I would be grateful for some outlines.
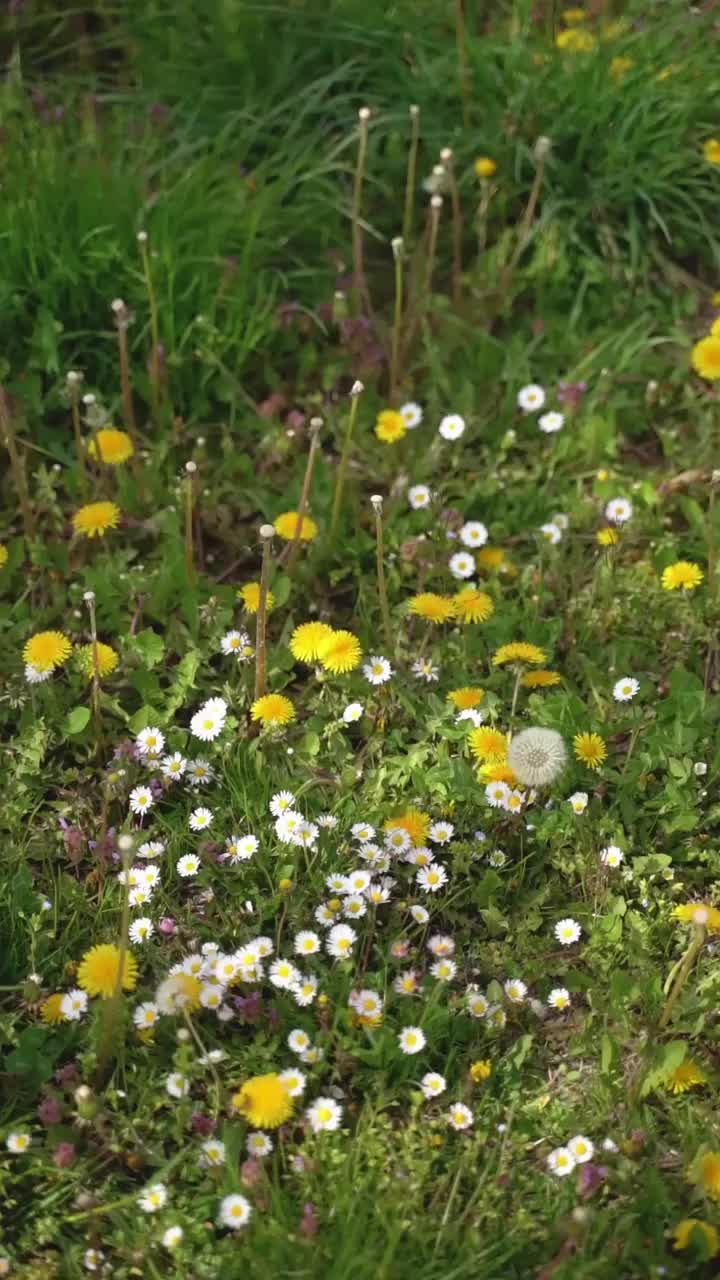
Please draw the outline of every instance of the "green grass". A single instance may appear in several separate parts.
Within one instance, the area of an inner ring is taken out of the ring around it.
[[[716,132],[720,77],[707,58],[713,16],[629,4],[624,31],[584,55],[554,49],[555,6],[466,4],[469,105],[461,94],[452,7],[428,3],[132,3],[65,12],[36,2],[12,21],[15,50],[2,91],[1,363],[37,531],[27,537],[10,466],[0,480],[7,562],[0,568],[3,770],[0,987],[2,1254],[22,1277],[83,1277],[85,1250],[100,1249],[112,1276],[315,1277],[331,1280],[480,1280],[713,1274],[701,1247],[674,1253],[670,1231],[691,1215],[720,1228],[716,1202],[696,1184],[695,1159],[717,1143],[714,952],[705,944],[666,1022],[667,995],[692,931],[671,917],[676,903],[719,900],[717,511],[709,484],[716,461],[716,393],[689,370],[689,350],[716,314],[718,170],[703,160],[702,144]],[[312,959],[323,999],[303,1008],[264,979],[259,1012],[222,1023],[207,1009],[190,1018],[191,1035],[224,1054],[213,1075],[181,1018],[162,1017],[151,1041],[137,1036],[131,1014],[182,958],[209,941],[228,951],[267,935],[284,958],[331,894],[325,878],[358,865],[349,829],[361,820],[377,827],[409,805],[455,825],[443,891],[423,898],[407,863],[393,862],[390,901],[360,918],[352,960]],[[411,102],[421,106],[421,148],[404,284],[414,309],[425,260],[426,179],[442,146],[453,147],[463,221],[461,302],[451,303],[451,199],[444,199],[431,293],[403,361],[397,400],[423,404],[423,426],[387,447],[372,432],[378,410],[386,408],[394,275],[390,241],[402,224]],[[123,897],[114,839],[123,831],[164,841],[159,888],[146,906],[157,934],[136,947],[138,987],[122,998],[106,1064],[111,1003],[92,998],[83,1020],[47,1028],[39,1012],[47,995],[74,988],[87,949],[120,939]],[[255,629],[235,590],[260,576],[259,524],[298,506],[312,414],[324,418],[309,500],[318,531],[290,573],[275,538],[267,686],[292,698],[296,718],[277,734],[251,725],[254,669],[220,653],[229,628]],[[489,807],[467,739],[445,696],[462,685],[482,685],[487,721],[506,732],[537,724],[560,732],[570,753],[563,776],[521,816]],[[128,336],[139,464],[89,470],[88,492],[75,456],[65,376],[74,367],[117,427],[124,421],[111,301],[119,295],[134,314]],[[307,1070],[307,1092],[261,1168],[246,1165],[247,1125],[230,1103],[243,1078],[297,1065],[286,1036],[301,1027],[326,1054]],[[458,590],[447,565],[463,520],[483,520],[512,570],[477,572],[495,607],[484,625],[431,627],[406,613],[412,594]],[[94,591],[99,638],[119,653],[117,670],[101,682],[98,720],[75,656],[43,685],[25,682],[22,647],[39,630],[62,629],[77,646],[90,639],[86,591]],[[129,815],[128,794],[151,775],[129,748],[145,726],[159,725],[170,749],[210,759],[217,774],[208,790],[166,789],[142,825]],[[367,655],[386,653],[395,675],[383,688],[296,662],[287,646],[294,627],[313,618],[354,632]],[[363,329],[352,285],[351,214],[359,106],[372,106],[362,219],[373,323]],[[308,820],[330,812],[338,822],[309,851],[277,842],[267,804],[288,787]],[[587,384],[559,434],[545,436],[516,406],[520,387],[539,381],[555,409],[559,382]],[[491,660],[498,646],[516,639],[543,646],[560,684],[531,692]],[[70,516],[89,498],[116,501],[122,525],[94,542],[71,537]],[[164,362],[161,404],[153,404],[150,307],[136,235],[147,229]],[[337,536],[328,533],[353,380],[363,381]],[[560,1180],[547,1172],[547,1154],[580,1132],[595,1143],[593,1163]],[[370,494],[382,493],[392,646],[385,646]],[[189,718],[210,695],[227,700],[228,723],[214,744],[191,738]],[[212,1118],[227,1150],[222,1169],[204,1170],[191,1113]],[[312,1135],[303,1108],[331,1091],[344,1108],[339,1132]],[[538,135],[552,142],[527,242],[510,270],[535,174]],[[628,496],[634,515],[607,552],[596,543],[606,502]],[[458,975],[446,986],[430,976],[429,933],[452,936]],[[347,1000],[361,986],[384,996],[384,1021],[375,1029],[355,1025]],[[662,569],[680,558],[700,564],[705,580],[689,594],[661,590]],[[478,248],[476,156],[497,161],[482,250]],[[217,1226],[221,1197],[239,1190],[253,1206],[251,1224],[236,1235]],[[187,572],[183,506],[188,458],[197,463],[192,577]],[[463,1012],[468,983],[508,1013],[502,1028]],[[236,869],[216,859],[228,836],[255,833],[260,849]],[[574,758],[574,735],[599,732],[608,756],[596,773]],[[700,1065],[707,1084],[676,1096],[666,1086],[684,1057]],[[397,1033],[421,1024],[428,1044],[416,1059],[399,1053]],[[140,1213],[137,1196],[161,1180],[169,1202],[156,1216]],[[473,1109],[473,1129],[454,1134],[445,1113],[459,1099]],[[581,922],[581,942],[563,949],[552,929],[566,915]],[[447,1093],[427,1103],[417,1082],[430,1069],[447,1077]],[[189,832],[189,812],[205,802],[214,814],[209,838]],[[465,416],[463,439],[446,443],[436,426],[448,412]],[[510,1004],[501,984],[520,977],[539,1006]],[[641,681],[632,703],[614,702],[611,687],[624,674]],[[411,510],[406,488],[423,482],[436,493],[429,509]],[[175,1069],[190,1077],[191,1098],[168,1097],[165,1079]],[[408,967],[419,971],[419,992],[403,999],[392,983]],[[614,843],[626,853],[621,870],[603,869],[598,851]],[[411,671],[419,656],[438,665],[439,682],[424,684]],[[569,522],[557,546],[539,533],[559,512]],[[31,1153],[8,1154],[6,1136],[32,1133]],[[198,877],[181,879],[176,861],[200,853]],[[570,1010],[547,1011],[547,994],[567,987]],[[366,710],[358,724],[342,725],[343,707],[358,699]],[[173,1254],[160,1241],[172,1223],[186,1234]],[[469,1066],[490,1059],[491,1078],[473,1085]],[[94,1090],[84,1118],[73,1095],[81,1082]],[[408,913],[420,901],[432,911],[427,929]],[[613,57],[634,59],[621,80],[609,71]],[[73,1143],[73,1163],[57,1167],[59,1143]],[[567,802],[576,790],[590,795],[580,817]]]

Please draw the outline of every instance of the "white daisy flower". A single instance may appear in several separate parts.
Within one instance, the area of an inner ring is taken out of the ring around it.
[[[464,419],[459,415],[455,414],[451,414],[443,417],[439,425],[439,433],[445,440],[454,441],[460,438],[464,433],[466,425]]]
[[[9,1133],[6,1139],[6,1147],[9,1152],[16,1154],[22,1154],[30,1148],[31,1142],[31,1134],[19,1131],[14,1131]]]
[[[269,806],[270,812],[275,818],[279,818],[288,811],[293,809],[295,798],[290,791],[286,790],[274,794],[271,799]]]
[[[202,741],[212,741],[219,736],[224,726],[225,720],[225,712],[220,712],[206,704],[192,716],[190,724],[190,733]]]
[[[273,1149],[273,1144],[268,1134],[261,1131],[256,1131],[248,1134],[246,1141],[246,1148],[248,1155],[257,1159],[261,1159],[271,1153]]]
[[[357,822],[351,828],[351,834],[353,838],[364,843],[372,839],[375,835],[375,828],[369,824],[364,822]]]
[[[289,1096],[293,1098],[301,1096],[304,1092],[306,1085],[306,1077],[302,1072],[294,1068],[290,1068],[280,1073],[278,1077],[284,1084]]]
[[[487,1015],[490,1007],[489,1002],[485,996],[475,988],[469,987],[466,992],[466,1005],[468,1013],[473,1017],[478,1019],[483,1018]]]
[[[277,958],[273,962],[270,967],[268,976],[272,984],[280,989],[290,989],[301,980],[301,975],[296,966],[289,961],[281,958]]]
[[[174,1250],[182,1241],[184,1234],[183,1228],[179,1225],[173,1225],[165,1230],[161,1239],[162,1246],[169,1250]]]
[[[449,559],[449,568],[452,576],[458,580],[462,580],[470,578],[476,572],[476,563],[474,557],[468,552],[457,552]]]
[[[327,935],[326,946],[328,954],[336,958],[345,958],[350,954],[357,937],[356,933],[351,926],[344,924],[337,924],[332,927]]]
[[[165,846],[163,842],[159,841],[147,841],[140,845],[137,851],[137,856],[146,859],[152,859],[161,856],[165,850]]]
[[[294,950],[297,955],[310,955],[319,952],[321,947],[321,940],[316,932],[308,930],[304,930],[296,933],[293,944]]]
[[[431,502],[431,491],[426,485],[418,484],[408,488],[408,500],[411,507],[416,510],[427,508]]]
[[[141,1196],[138,1197],[137,1202],[140,1209],[147,1213],[153,1213],[157,1212],[164,1207],[167,1201],[167,1191],[163,1183],[156,1183],[147,1187]]]
[[[557,432],[561,430],[564,424],[564,415],[556,411],[550,411],[540,416],[538,423],[539,429],[543,432],[549,434]]]
[[[435,843],[442,845],[447,844],[451,839],[454,833],[454,826],[447,822],[436,822],[431,825],[428,832],[428,838]]]
[[[402,1029],[398,1034],[398,1040],[399,1046],[402,1052],[407,1055],[413,1055],[419,1053],[426,1045],[426,1039],[422,1029],[418,1027],[410,1026]]]
[[[447,1122],[450,1127],[457,1131],[461,1131],[471,1127],[473,1123],[473,1116],[471,1110],[465,1105],[461,1103],[453,1103],[447,1114]]]
[[[169,1096],[179,1099],[188,1096],[190,1086],[187,1077],[180,1072],[174,1072],[167,1076],[165,1083],[166,1091]]]
[[[624,702],[632,700],[639,690],[639,681],[632,677],[624,677],[614,683],[613,690],[613,697],[615,701]]]
[[[150,755],[154,756],[159,755],[164,746],[165,740],[164,736],[158,727],[149,727],[140,731],[136,737],[136,748],[139,754],[144,757]]]
[[[594,1144],[587,1138],[582,1135],[576,1135],[568,1141],[567,1147],[576,1163],[577,1164],[585,1163],[591,1160],[594,1154]]]
[[[573,810],[577,815],[584,813],[587,807],[589,798],[587,793],[580,791],[574,793],[568,798],[568,802]]]
[[[137,1006],[133,1011],[133,1021],[135,1026],[140,1030],[148,1030],[156,1024],[159,1016],[159,1012],[158,1005],[153,1002],[144,1002]]]
[[[429,866],[420,868],[416,875],[416,880],[419,886],[423,891],[434,893],[440,890],[448,880],[447,873],[444,867],[441,864],[433,863]]]
[[[541,409],[544,405],[546,397],[544,389],[537,384],[528,384],[519,391],[517,397],[517,403],[520,409],[526,413],[535,412]]]
[[[161,762],[161,770],[164,778],[170,781],[177,780],[183,776],[187,766],[187,762],[180,752],[177,751],[164,757]]]
[[[524,1003],[527,992],[527,986],[521,979],[512,979],[505,982],[503,987],[506,997],[511,1003],[518,1004]]]
[[[187,771],[187,779],[189,785],[192,789],[209,784],[214,779],[214,772],[209,763],[203,759],[196,759],[188,762]]]
[[[410,906],[410,913],[416,923],[424,926],[429,920],[430,916],[426,908],[418,904],[414,904]]]
[[[457,966],[453,960],[448,958],[440,958],[431,966],[430,971],[431,975],[439,981],[446,982],[451,981],[456,976]]]
[[[384,657],[380,655],[374,655],[369,658],[368,662],[364,664],[362,670],[366,679],[371,685],[378,686],[383,684],[391,679],[393,672],[390,662]]]
[[[414,402],[407,402],[400,407],[399,413],[407,430],[411,430],[417,428],[422,423],[423,417],[423,411],[420,405]]]
[[[478,521],[469,521],[464,524],[460,530],[459,536],[461,541],[466,547],[473,548],[481,547],[486,544],[488,537],[488,531],[485,525]]]
[[[295,833],[301,826],[304,820],[301,815],[293,810],[289,809],[277,818],[275,824],[275,831],[278,838],[281,842],[287,844],[292,843]]]
[[[131,811],[135,814],[142,815],[150,810],[154,803],[153,795],[149,788],[142,786],[138,786],[131,791],[129,797],[129,803]]]
[[[498,782],[492,782],[485,787],[485,797],[492,808],[505,808],[506,801],[510,791],[509,785],[503,781]]]
[[[545,541],[549,542],[551,545],[555,545],[561,541],[562,537],[562,530],[553,522],[548,522],[540,526],[540,531]]]
[[[424,1097],[429,1100],[438,1097],[444,1092],[447,1087],[445,1078],[440,1074],[436,1072],[429,1072],[424,1075],[420,1081],[420,1087]]]
[[[221,650],[224,655],[240,655],[244,649],[250,645],[250,638],[247,632],[239,630],[230,630],[221,638]]]
[[[192,811],[189,820],[189,826],[192,831],[197,832],[207,829],[211,826],[213,818],[212,811],[204,807],[199,807]]]
[[[68,1021],[80,1021],[88,1006],[88,995],[83,989],[73,989],[64,995],[60,1003],[60,1011],[64,1019]]]
[[[342,716],[343,722],[347,724],[356,722],[361,718],[364,712],[363,704],[359,702],[354,702],[347,705],[344,710]]]
[[[600,849],[600,859],[602,864],[612,869],[618,868],[624,860],[624,851],[619,847],[614,845],[610,845]]]
[[[252,1210],[249,1201],[242,1195],[236,1193],[225,1196],[220,1203],[219,1212],[219,1220],[220,1224],[233,1230],[238,1230],[245,1226],[250,1218]]]
[[[293,998],[299,1007],[306,1007],[312,1004],[316,998],[318,985],[317,980],[313,975],[307,975],[292,987]]]
[[[138,944],[148,941],[153,936],[154,930],[154,925],[152,921],[149,917],[140,917],[133,921],[129,928],[129,938],[131,942]]]
[[[614,498],[607,503],[605,509],[605,517],[612,523],[616,525],[621,525],[631,519],[633,512],[632,504],[627,499],[621,498]]]
[[[580,926],[576,921],[571,918],[565,918],[556,923],[554,930],[555,936],[562,945],[571,945],[579,939],[582,931]]]
[[[342,1115],[342,1107],[331,1097],[320,1097],[307,1108],[305,1115],[308,1123],[314,1133],[337,1130],[340,1124]]]
[[[187,854],[181,856],[176,863],[176,869],[179,875],[184,878],[192,878],[199,872],[201,864],[198,856],[193,854]]]
[[[568,990],[562,987],[558,987],[551,990],[547,998],[547,1004],[552,1008],[560,1010],[566,1009],[570,1004],[570,994]]]
[[[549,1170],[558,1177],[563,1177],[569,1175],[575,1167],[575,1160],[570,1151],[567,1147],[559,1147],[550,1152],[547,1158],[547,1165]]]

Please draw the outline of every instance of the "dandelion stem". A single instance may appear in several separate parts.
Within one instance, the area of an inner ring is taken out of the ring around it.
[[[412,236],[413,224],[414,201],[420,130],[420,109],[418,105],[414,104],[409,107],[412,131],[407,164],[402,232],[402,238],[408,244]]]
[[[183,1014],[189,1032],[200,1052],[200,1056],[206,1059],[212,1075],[215,1089],[215,1117],[219,1114],[220,1109],[221,1089],[220,1080],[214,1064],[209,1057],[206,1047],[200,1037],[187,1009],[183,1007]]]
[[[468,76],[464,8],[464,0],[456,0],[455,13],[455,26],[459,85],[463,116],[463,126],[466,131],[470,126],[470,102],[471,102]]]
[[[84,599],[88,607],[90,618],[92,674],[92,702],[93,716],[96,740],[96,749],[98,753],[102,750],[103,742],[102,722],[100,704],[100,679],[98,653],[97,629],[94,592],[89,591],[84,594]]]
[[[149,306],[152,349],[150,364],[150,380],[153,415],[156,419],[159,411],[160,399],[159,352],[159,331],[157,303],[153,284],[148,247],[148,237],[146,231],[140,231],[137,236],[142,259],[144,277]]]
[[[263,543],[259,596],[256,627],[256,657],[254,699],[257,700],[265,694],[266,663],[266,635],[267,601],[270,573],[272,542],[274,530],[272,525],[264,524],[260,526],[259,533]]]
[[[70,401],[72,423],[81,489],[84,494],[87,490],[87,475],[85,465],[85,451],[82,438],[79,402],[79,376],[73,372],[72,378],[68,373],[67,382],[67,388]]]
[[[186,575],[189,588],[194,590],[195,582],[193,525],[194,507],[194,480],[197,467],[196,462],[188,461],[185,468],[186,474],[184,482],[185,496],[184,513],[185,511],[184,535]]]
[[[695,925],[693,935],[680,965],[673,985],[661,1014],[658,1024],[658,1030],[663,1030],[667,1025],[672,1015],[674,1007],[682,991],[705,941],[705,929],[703,925]]]
[[[376,554],[378,589],[381,613],[386,646],[391,657],[394,650],[392,627],[389,609],[384,564],[383,513],[383,501],[381,495],[373,495],[371,501],[375,515],[376,541]]]
[[[35,533],[35,523],[29,497],[24,461],[21,457],[17,447],[13,422],[5,390],[0,386],[0,429],[3,441],[10,457],[11,468],[23,519],[25,537],[29,539],[33,538]]]
[[[426,314],[432,281],[438,234],[440,212],[443,201],[441,196],[436,194],[431,197],[429,209],[425,241],[425,249],[424,274],[422,283],[418,289],[413,291],[413,296],[408,308],[409,315],[405,328],[403,350],[405,357],[410,350],[418,328]]]
[[[351,403],[346,432],[337,473],[330,525],[329,536],[331,544],[334,539],[338,523],[351,442],[358,410],[359,398],[364,388],[362,382],[356,381],[350,391]]]
[[[310,443],[300,500],[298,506],[297,520],[292,539],[286,552],[283,552],[279,558],[280,563],[287,554],[287,572],[291,574],[297,559],[300,548],[302,527],[308,500],[316,453],[319,446],[319,433],[322,426],[322,419],[314,416],[310,421]]]
[[[369,108],[363,107],[358,111],[359,137],[353,189],[351,221],[352,219],[352,230],[353,281],[355,290],[369,311],[369,300],[364,270],[363,234],[361,220],[362,193],[367,152]]]
[[[500,300],[501,304],[508,289],[518,263],[529,241],[533,222],[543,182],[547,158],[550,148],[550,140],[545,137],[538,137],[534,152],[536,163],[536,170],[527,205],[520,222],[515,250],[503,273],[499,287]]]
[[[121,858],[123,875],[120,933],[118,948],[118,966],[114,990],[103,1011],[103,1024],[96,1071],[97,1087],[101,1085],[105,1077],[107,1063],[113,1049],[119,1014],[126,956],[128,949],[128,937],[130,908],[129,903],[130,879],[129,874],[132,858],[134,843],[132,836],[126,834],[119,837],[117,843]]]
[[[396,237],[392,242],[394,261],[395,288],[394,311],[391,351],[390,378],[390,385],[389,390],[391,403],[394,403],[394,398],[396,394],[399,371],[400,340],[402,327],[403,290],[403,257],[404,243],[402,237]]]
[[[118,337],[119,367],[124,427],[136,448],[136,429],[129,364],[127,340],[127,329],[130,322],[130,315],[122,299],[115,299],[111,305],[114,314]],[[102,460],[98,452],[98,462]]]

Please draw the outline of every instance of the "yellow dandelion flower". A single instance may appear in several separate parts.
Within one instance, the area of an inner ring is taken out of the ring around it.
[[[674,1094],[682,1094],[694,1087],[707,1083],[707,1077],[697,1063],[689,1058],[682,1062],[670,1073],[665,1082],[665,1087]]]
[[[408,612],[436,625],[449,621],[454,615],[454,601],[446,596],[431,592],[424,592],[412,597],[408,602]]]
[[[232,1097],[232,1104],[253,1128],[266,1129],[277,1128],[291,1118],[294,1104],[285,1082],[274,1073],[249,1078]]]
[[[45,631],[34,634],[26,643],[23,649],[23,656],[25,663],[42,672],[54,669],[63,665],[70,655],[72,647],[70,640],[61,631]]]
[[[684,1250],[694,1236],[697,1240],[704,1239],[707,1258],[714,1258],[720,1247],[720,1241],[716,1229],[711,1225],[701,1220],[695,1218],[682,1219],[672,1230],[674,1250]]]
[[[289,643],[290,650],[295,660],[310,664],[318,660],[322,643],[333,635],[333,628],[321,621],[312,621],[298,626],[293,630]]]
[[[98,431],[88,445],[88,454],[94,459],[99,452],[101,462],[113,466],[118,465],[128,460],[134,453],[133,443],[130,436],[126,432],[119,430],[106,428]]]
[[[506,568],[508,565],[506,554],[502,548],[490,546],[484,546],[475,553],[478,565],[489,570],[500,570]]]
[[[484,1060],[477,1060],[471,1064],[469,1072],[471,1079],[476,1083],[480,1083],[490,1078],[492,1071],[492,1065],[490,1060],[486,1059]]]
[[[611,77],[618,80],[622,79],[629,70],[635,65],[635,61],[632,57],[624,56],[617,56],[611,59],[608,70]]]
[[[710,336],[716,337],[720,337],[720,317],[714,320],[711,326],[710,331]]]
[[[387,409],[378,414],[374,430],[376,437],[382,442],[388,444],[395,443],[405,435],[407,430],[405,422],[401,414],[394,410]]]
[[[246,611],[251,614],[256,613],[259,607],[260,589],[260,582],[250,582],[245,584],[237,590],[236,595],[242,602]],[[274,604],[274,597],[272,592],[268,589],[266,597],[266,612],[270,611]]]
[[[720,165],[720,140],[713,138],[709,138],[703,145],[703,156],[706,162],[715,165]]]
[[[298,513],[293,511],[283,513],[276,518],[273,526],[277,535],[287,541],[292,541],[294,537],[298,519]],[[318,531],[316,523],[311,517],[304,515],[302,520],[300,536],[300,541],[309,541],[315,538]]]
[[[678,561],[664,568],[661,578],[662,588],[667,591],[672,591],[680,589],[686,591],[691,591],[697,588],[704,578],[703,572],[696,563],[687,561]]]
[[[577,29],[572,27],[558,33],[555,40],[556,48],[574,53],[590,52],[594,49],[597,42],[593,34],[585,29]]]
[[[117,527],[120,516],[120,510],[112,501],[101,501],[84,505],[72,516],[72,522],[75,533],[89,538],[98,537],[103,537],[108,530]]]
[[[709,904],[701,901],[695,901],[689,903],[679,904],[672,910],[672,917],[683,923],[699,925],[711,932],[720,931],[720,910]]]
[[[391,831],[399,828],[407,832],[415,847],[423,846],[426,842],[430,823],[430,819],[428,815],[415,808],[409,808],[396,817],[387,820],[384,825],[385,831]]]
[[[561,677],[559,673],[549,670],[541,669],[536,671],[526,673],[521,679],[521,684],[525,687],[533,689],[556,686],[561,682]]]
[[[492,658],[493,665],[498,666],[507,663],[537,664],[542,666],[547,660],[547,655],[542,649],[533,644],[522,642],[513,642],[499,646]]]
[[[669,64],[658,72],[655,77],[658,82],[661,82],[682,70],[682,64],[671,63]]]
[[[4,544],[0,543],[0,569],[7,563],[9,554],[7,546]]]
[[[473,166],[475,175],[480,179],[487,179],[491,177],[495,174],[497,167],[496,163],[489,156],[480,156],[475,161]]]
[[[451,702],[454,707],[459,710],[465,710],[477,707],[484,696],[484,690],[478,687],[466,686],[450,691],[447,695],[447,701]]]
[[[495,606],[490,596],[486,593],[479,590],[473,586],[468,586],[461,589],[454,597],[453,602],[455,614],[463,624],[482,623],[488,620],[494,612]]]
[[[483,762],[488,761],[503,762],[507,754],[507,735],[498,730],[487,726],[480,726],[473,729],[467,737],[471,752],[475,758]]]
[[[514,787],[518,781],[517,777],[512,769],[506,762],[500,761],[486,763],[482,765],[478,771],[478,777],[483,783],[500,782],[505,782]]]
[[[61,1010],[61,1004],[65,994],[61,992],[51,994],[43,1001],[40,1007],[40,1016],[43,1022],[51,1026],[59,1025],[65,1020]]]
[[[251,717],[253,721],[260,721],[264,725],[273,727],[285,725],[295,717],[295,709],[290,699],[281,694],[267,694],[254,701],[251,708]]]
[[[78,970],[77,977],[78,985],[91,996],[99,996],[105,1000],[114,994],[120,969],[120,950],[115,944],[102,944],[92,948],[83,957]],[[137,962],[130,951],[126,951],[123,957],[122,986],[124,990],[132,990],[136,987],[137,973]]]
[[[615,545],[619,542],[619,536],[618,531],[611,527],[606,527],[599,529],[596,533],[596,541],[599,546],[607,547]]]
[[[710,382],[720,378],[720,337],[708,336],[696,342],[691,351],[691,360],[692,366],[699,375]]]
[[[336,630],[319,645],[318,655],[321,665],[333,674],[343,674],[355,669],[359,664],[362,658],[362,649],[358,638],[347,630]]]
[[[596,733],[588,732],[574,735],[573,746],[576,759],[591,769],[596,770],[606,758],[607,752],[603,739]]]
[[[110,674],[116,669],[119,659],[117,652],[110,646],[101,642],[97,642],[97,657],[98,673],[101,678]],[[89,644],[81,648],[78,652],[78,659],[82,671],[89,679],[93,679],[94,669],[93,645]]]
[[[570,26],[575,25],[586,20],[586,13],[582,8],[574,7],[562,11],[562,18],[566,26]]]
[[[707,1194],[716,1199],[720,1199],[720,1152],[708,1151],[702,1155],[696,1165],[696,1173],[699,1183]]]

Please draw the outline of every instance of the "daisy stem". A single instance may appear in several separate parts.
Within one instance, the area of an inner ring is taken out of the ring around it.
[[[404,211],[402,229],[402,239],[408,243],[412,235],[416,175],[420,128],[420,109],[418,105],[414,104],[409,107],[412,131],[408,157],[405,188]]]
[[[300,500],[298,505],[297,520],[292,539],[288,545],[288,549],[282,553],[278,560],[280,564],[287,554],[287,574],[291,575],[299,553],[300,548],[302,527],[308,500],[316,453],[319,446],[319,433],[322,426],[322,419],[314,416],[310,421],[310,443]]]
[[[667,1025],[672,1015],[674,1007],[682,991],[705,941],[705,930],[703,925],[695,925],[693,935],[678,970],[672,987],[667,998],[658,1023],[658,1030],[663,1030]]]
[[[351,220],[352,229],[353,282],[356,293],[369,310],[369,302],[364,270],[363,236],[361,218],[362,193],[367,151],[369,110],[366,106],[358,111],[359,129],[359,137],[353,189]]]
[[[0,433],[10,458],[11,469],[22,513],[25,537],[30,540],[35,534],[35,522],[29,498],[24,462],[19,453],[15,437],[14,426],[7,399],[4,389],[0,386]]]
[[[214,1064],[209,1058],[206,1047],[202,1041],[192,1020],[188,1012],[187,1008],[183,1007],[183,1013],[186,1025],[190,1034],[198,1048],[202,1057],[206,1058],[213,1078],[215,1093],[215,1108],[214,1112],[215,1118],[219,1113],[220,1109],[221,1089],[219,1077]]]
[[[356,381],[350,392],[351,404],[347,427],[336,478],[335,489],[330,524],[329,539],[332,544],[336,533],[341,506],[345,478],[354,428],[357,415],[360,395],[364,388],[362,382]]]
[[[394,650],[392,627],[389,609],[386,580],[384,566],[383,509],[382,497],[374,494],[371,500],[375,515],[376,541],[376,554],[378,591],[386,646],[391,657]]]
[[[160,398],[159,354],[159,331],[157,302],[154,290],[147,243],[147,233],[141,231],[138,236],[149,308],[152,349],[150,365],[150,378],[152,407],[154,419],[158,417]]]
[[[193,527],[194,499],[194,481],[196,469],[196,464],[191,461],[186,464],[186,474],[184,483],[185,495],[184,511],[185,517],[184,528],[185,561],[187,582],[190,589],[194,589],[195,582]]]
[[[103,1022],[96,1069],[96,1087],[100,1087],[104,1081],[107,1063],[113,1049],[122,995],[122,987],[126,957],[128,949],[130,872],[134,845],[133,837],[126,833],[118,838],[117,845],[121,859],[123,875],[120,932],[118,947],[118,964],[114,990],[103,1011]]]
[[[465,130],[470,128],[470,94],[468,76],[464,11],[464,0],[456,0],[455,11],[455,27],[458,67],[459,85],[463,116],[463,125]]]
[[[256,702],[265,692],[267,599],[270,574],[272,543],[274,532],[273,525],[263,524],[258,531],[263,544],[259,595],[256,625],[256,658],[254,696]]]
[[[68,392],[70,400],[71,414],[77,461],[78,465],[81,489],[84,494],[87,490],[87,476],[85,466],[85,454],[81,431],[78,386],[75,381],[68,381]]]
[[[394,261],[395,291],[393,329],[392,333],[390,375],[390,385],[389,390],[391,403],[394,403],[399,373],[399,362],[400,340],[402,325],[403,291],[403,257],[404,243],[402,237],[396,237],[392,242]]]

